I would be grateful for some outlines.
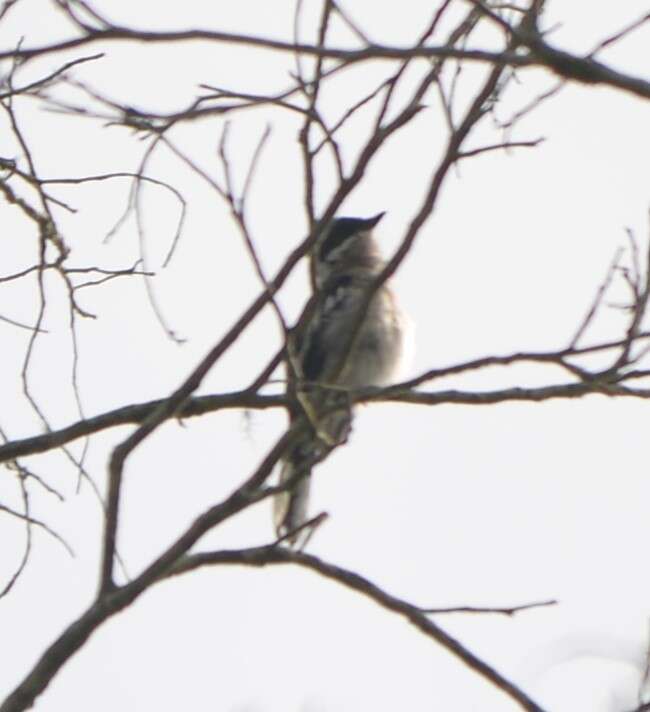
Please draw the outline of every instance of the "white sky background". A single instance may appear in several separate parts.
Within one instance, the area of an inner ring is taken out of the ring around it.
[[[635,706],[639,676],[629,661],[643,656],[649,617],[647,403],[592,396],[580,400],[478,407],[373,405],[359,411],[351,442],[318,468],[312,505],[331,516],[309,545],[309,552],[362,573],[394,594],[425,606],[502,606],[557,597],[561,606],[504,617],[439,616],[438,623],[554,712],[621,712]],[[55,679],[36,705],[37,710],[292,712],[515,710],[516,706],[426,637],[363,598],[308,572],[284,566],[256,571],[222,566],[159,585],[101,628]],[[650,103],[606,89],[571,85],[520,123],[514,139],[547,138],[540,147],[473,158],[449,175],[436,209],[395,279],[403,305],[417,324],[417,347],[410,374],[489,354],[567,346],[629,225],[646,245]],[[148,173],[172,181],[188,198],[188,221],[174,261],[153,283],[168,324],[188,342],[179,347],[166,338],[151,312],[141,280],[125,279],[83,294],[83,305],[102,318],[80,324],[80,386],[87,415],[166,395],[180,382],[260,290],[236,230],[215,194],[162,149]],[[165,547],[198,513],[227,494],[253,469],[284,426],[282,413],[222,413],[162,427],[127,462],[119,548],[133,574]],[[99,507],[87,484],[75,496],[76,474],[60,453],[25,461],[67,495],[65,504],[35,493],[33,512],[70,540],[78,556],[71,560],[55,541],[37,531],[32,560],[12,594],[0,602],[0,697],[13,688],[44,649],[88,604],[95,592],[101,529]],[[74,74],[123,103],[167,111],[185,107],[201,83],[265,94],[287,86],[293,60],[284,54],[189,42],[168,46],[106,45],[107,58],[79,68]],[[236,114],[231,125],[231,157],[239,181],[266,123],[272,128],[249,203],[250,226],[269,275],[305,234],[297,118],[274,110]],[[446,128],[434,93],[426,110],[385,148],[340,213],[363,216],[388,211],[377,231],[388,252],[398,244],[426,188],[425,180],[445,146]],[[52,113],[24,100],[17,105],[42,176],[78,176],[135,168],[143,146],[124,128]],[[94,6],[117,22],[148,29],[212,28],[291,39],[292,2],[174,3],[96,1]],[[129,266],[138,256],[136,225],[131,219],[107,246],[101,242],[125,205],[128,181],[51,189],[80,210],[76,216],[56,213],[77,265]],[[70,340],[61,281],[48,278],[50,307],[31,373],[32,390],[55,428],[78,419],[70,381]],[[544,23],[562,22],[552,41],[567,50],[586,52],[600,39],[647,11],[645,2],[551,3]],[[200,393],[231,391],[251,381],[279,345],[279,330],[269,310],[207,377]],[[40,433],[40,423],[22,396],[18,375],[28,333],[1,323],[0,424],[13,438]],[[417,35],[432,9],[428,2],[378,3],[344,3],[372,38],[387,44],[407,44]],[[66,25],[44,0],[23,0],[0,26],[0,46],[41,44],[61,37]],[[152,269],[159,269],[174,232],[179,207],[162,188],[145,188],[147,249]],[[0,276],[34,264],[34,238],[14,209],[0,204]],[[266,543],[273,537],[268,501],[205,537],[201,549]],[[487,388],[562,382],[563,373],[535,365],[470,376],[434,387]],[[187,124],[171,136],[204,168],[218,177],[216,151],[223,121]],[[332,118],[368,91],[386,69],[380,64],[346,72],[325,92]],[[645,28],[602,55],[614,67],[644,77],[650,32]],[[34,283],[0,284],[0,314],[31,323],[35,319]],[[496,112],[504,118],[556,81],[538,70],[526,72]],[[17,564],[24,530],[17,522],[0,517],[0,572],[3,582]],[[87,467],[103,488],[107,453],[130,429],[124,427],[92,440]],[[624,323],[619,312],[605,309],[586,341],[618,338]],[[292,321],[307,296],[303,270],[282,291],[281,301]],[[348,161],[364,137],[361,119],[343,134]],[[18,489],[9,475],[0,479],[0,502],[19,507]],[[53,56],[27,67],[22,79],[38,78],[62,62]],[[317,180],[317,202],[324,207],[333,184],[326,168]],[[498,141],[487,120],[468,146]],[[0,137],[0,156],[18,155],[5,130]],[[307,30],[320,4],[308,2],[303,25]],[[340,28],[330,36],[334,45],[352,41]],[[466,66],[468,81],[480,70]]]

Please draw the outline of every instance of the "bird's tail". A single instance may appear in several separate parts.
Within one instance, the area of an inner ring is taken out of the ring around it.
[[[292,479],[299,477],[289,490],[275,495],[274,502],[274,520],[277,537],[282,537],[298,529],[307,519],[308,504],[311,481],[311,472],[299,473],[300,465],[295,461],[295,457],[291,457],[282,463],[279,478],[279,484],[281,485]],[[292,544],[295,539],[290,539]]]
[[[274,523],[278,537],[285,537],[289,543],[294,544],[301,538],[301,532],[297,531],[308,519],[308,505],[312,468],[328,455],[330,451],[347,440],[351,428],[352,414],[346,395],[344,405],[319,419],[317,433],[311,428],[286,456],[282,463],[279,478],[279,485],[292,481],[286,491],[275,495],[274,504]]]

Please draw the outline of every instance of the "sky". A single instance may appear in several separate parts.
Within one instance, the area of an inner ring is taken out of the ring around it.
[[[648,406],[642,401],[593,395],[581,399],[486,406],[375,404],[358,409],[351,441],[318,468],[313,487],[312,510],[331,515],[309,543],[308,552],[361,573],[391,593],[423,606],[506,606],[557,598],[558,605],[506,616],[440,615],[434,620],[553,712],[623,712],[636,706],[648,633],[647,506],[650,490],[646,453]],[[561,349],[570,343],[629,228],[645,250],[650,232],[647,158],[650,103],[606,88],[570,85],[519,122],[512,140],[546,139],[540,146],[477,156],[450,173],[435,209],[393,281],[402,305],[416,326],[416,348],[406,376],[487,355]],[[39,710],[278,712],[516,710],[515,704],[402,620],[340,586],[292,566],[256,570],[214,567],[155,586],[126,611],[105,623],[67,664],[36,703]],[[153,313],[142,279],[126,278],[84,291],[80,304],[99,317],[78,322],[78,383],[86,416],[172,392],[261,289],[228,211],[211,188],[169,153],[160,149],[147,170],[181,189],[189,204],[183,232],[170,265],[162,268],[179,220],[179,202],[157,185],[143,188],[145,249],[157,306],[182,345],[170,340]],[[129,457],[118,544],[129,573],[137,573],[204,509],[223,498],[254,469],[285,426],[282,412],[222,412],[163,426]],[[102,516],[97,498],[61,452],[25,458],[25,463],[65,495],[65,502],[34,488],[32,510],[71,543],[74,559],[53,538],[36,531],[31,561],[13,591],[0,602],[1,657],[0,698],[14,688],[47,645],[89,604],[96,591]],[[202,84],[253,93],[276,92],[290,84],[294,58],[277,53],[201,43],[150,46],[121,43],[47,57],[25,67],[22,80],[37,79],[69,59],[105,50],[105,58],[77,67],[71,76],[122,103],[166,112],[186,107]],[[266,126],[271,128],[248,202],[250,227],[265,270],[271,275],[306,234],[297,116],[266,108],[232,116],[228,143],[235,181],[242,186],[249,161]],[[376,233],[388,256],[397,247],[426,189],[426,179],[444,149],[447,129],[437,96],[431,92],[420,115],[380,153],[339,214],[368,216],[387,211]],[[68,177],[136,169],[145,146],[132,131],[109,122],[57,112],[32,98],[15,102],[42,177]],[[132,215],[107,242],[105,238],[127,204],[129,182],[117,180],[50,189],[79,210],[73,216],[59,209],[56,216],[78,266],[130,267],[141,252]],[[294,3],[166,3],[97,0],[93,6],[117,22],[152,30],[199,27],[291,39]],[[55,274],[46,276],[48,309],[29,372],[29,387],[53,428],[80,418],[71,383],[73,359],[65,291]],[[581,53],[648,10],[643,2],[583,4],[550,2],[545,22],[557,47]],[[199,393],[219,393],[243,387],[257,374],[281,342],[277,321],[268,309],[203,382]],[[4,367],[0,371],[0,426],[13,439],[42,432],[44,427],[23,394],[20,373],[29,334],[0,321]],[[413,41],[431,11],[430,2],[378,3],[341,3],[377,42],[400,45]],[[66,23],[50,1],[21,0],[0,24],[0,47],[36,45],[65,37]],[[482,390],[563,382],[565,375],[550,366],[526,365],[463,375],[431,387]],[[199,550],[267,544],[273,537],[269,502],[262,502],[203,538]],[[0,277],[34,264],[35,236],[14,208],[0,202]],[[217,152],[224,118],[181,125],[172,136],[177,145],[213,176],[220,177]],[[386,65],[376,62],[341,74],[324,93],[324,112],[333,119],[384,76]],[[38,308],[34,280],[0,283],[0,315],[33,324]],[[495,111],[502,121],[558,81],[544,70],[525,70]],[[649,29],[643,28],[603,54],[601,59],[632,75],[645,76]],[[620,276],[583,343],[620,338],[625,326]],[[7,516],[0,517],[0,582],[10,575],[19,561],[25,528]],[[122,426],[91,440],[86,468],[102,490],[110,451],[132,428]],[[301,264],[278,297],[289,322],[295,320],[308,296],[306,270]],[[361,117],[342,133],[341,144],[349,166],[368,122]],[[332,168],[323,162],[317,179],[317,208],[324,209],[333,188]],[[0,481],[0,504],[19,508],[21,493],[7,471]],[[470,148],[500,140],[490,118],[469,141]],[[302,25],[309,41],[320,4],[307,2]],[[485,68],[465,67],[460,92],[475,86]],[[18,150],[6,129],[0,138],[0,157],[17,157]],[[331,43],[348,47],[354,40],[345,28],[334,26]],[[56,91],[57,98],[79,104],[83,95],[72,86]],[[477,47],[495,41],[488,31],[475,39]]]

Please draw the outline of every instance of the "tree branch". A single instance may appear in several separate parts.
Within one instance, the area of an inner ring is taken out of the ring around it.
[[[0,51],[0,60],[10,58],[28,60],[33,58],[99,42],[131,41],[153,43],[167,42],[204,41],[239,45],[308,56],[336,59],[351,64],[374,60],[391,60],[449,58],[491,64],[497,66],[530,67],[544,67],[563,77],[581,83],[607,85],[643,98],[650,98],[650,82],[618,71],[590,57],[579,57],[563,50],[554,48],[539,38],[526,36],[524,43],[529,50],[528,54],[452,48],[446,46],[400,47],[373,44],[363,48],[353,50],[312,45],[303,43],[296,44],[274,39],[241,34],[203,30],[192,30],[161,32],[128,29],[123,27],[112,27],[52,44],[20,49],[9,49]]]
[[[490,682],[512,699],[518,703],[521,708],[533,712],[544,712],[541,708],[519,688],[474,654],[427,617],[421,608],[388,593],[368,579],[353,571],[324,561],[313,555],[274,546],[266,546],[250,549],[208,552],[187,555],[166,576],[176,576],[204,566],[230,564],[252,566],[263,566],[277,564],[295,564],[311,570],[367,597],[380,606],[403,617],[427,637],[435,641],[460,660],[468,667]]]

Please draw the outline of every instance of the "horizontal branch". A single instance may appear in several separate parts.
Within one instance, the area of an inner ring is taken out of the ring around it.
[[[617,396],[645,399],[650,398],[650,389],[633,389],[617,384],[595,381],[562,384],[531,388],[516,387],[484,392],[470,392],[455,390],[428,392],[409,391],[399,392],[396,387],[387,389],[373,396],[368,394],[359,399],[365,401],[388,401],[424,405],[458,404],[473,405],[487,405],[512,401],[542,402],[548,400],[577,398],[590,394],[600,394],[612,397]]]
[[[374,44],[358,49],[350,49],[327,47],[234,33],[194,29],[179,31],[155,32],[115,26],[59,42],[30,48],[0,50],[0,59],[27,59],[81,47],[98,42],[117,41],[127,41],[152,43],[190,41],[204,41],[247,46],[253,48],[332,59],[351,64],[375,59],[390,60],[449,58],[504,66],[525,67],[542,66],[563,77],[580,83],[608,85],[644,98],[650,98],[650,82],[618,71],[589,56],[581,57],[551,46],[539,37],[526,36],[521,39],[529,50],[527,54],[511,51],[499,52],[477,49],[462,49],[446,46],[430,46],[396,47]]]
[[[128,41],[154,43],[165,42],[204,41],[247,46],[253,48],[339,60],[349,63],[354,63],[370,59],[403,60],[409,58],[452,58],[499,64],[523,66],[530,64],[530,60],[523,56],[512,53],[503,53],[490,51],[461,49],[445,46],[392,47],[383,45],[370,45],[361,49],[349,49],[320,46],[242,34],[199,29],[159,32],[131,29],[123,27],[113,27],[108,29],[94,32],[59,42],[30,48],[0,50],[0,59],[17,58],[27,59],[106,41]]]
[[[618,339],[618,340],[599,343],[591,346],[581,347],[572,346],[558,351],[544,351],[516,352],[502,356],[494,355],[486,356],[459,363],[451,366],[429,370],[418,376],[395,386],[402,390],[415,387],[432,380],[447,377],[468,371],[497,366],[507,366],[517,363],[551,363],[566,369],[566,359],[588,355],[627,346],[628,339]],[[637,333],[632,340],[636,342],[650,338],[650,331]]]
[[[81,420],[66,427],[36,436],[8,442],[0,447],[0,463],[23,456],[41,453],[59,447],[76,439],[96,433],[109,428],[124,425],[135,425],[140,424],[168,399],[158,399],[144,403],[129,405],[89,418]],[[225,409],[240,408],[257,410],[284,406],[287,400],[282,396],[265,396],[246,391],[226,394],[191,397],[176,414],[169,417],[179,418],[192,417]]]
[[[421,612],[429,615],[448,614],[492,614],[503,615],[511,617],[518,613],[538,608],[554,606],[558,604],[558,600],[553,599],[535,602],[506,607],[489,607],[461,606],[438,608],[420,608]]]
[[[618,383],[594,380],[574,383],[568,383],[531,388],[515,387],[490,391],[472,392],[454,389],[426,392],[412,390],[400,384],[382,389],[373,388],[360,390],[350,396],[354,402],[395,402],[429,406],[449,404],[466,405],[488,405],[513,401],[526,402],[540,402],[548,400],[578,398],[591,394],[601,394],[614,397],[650,398],[650,389],[630,388]],[[166,399],[159,399],[144,403],[125,406],[72,424],[64,428],[28,438],[10,441],[0,447],[0,463],[52,450],[77,439],[117,426],[142,424]],[[259,395],[246,390],[237,392],[189,398],[177,413],[169,415],[167,419],[195,417],[225,409],[240,409],[261,410],[287,407],[288,401],[284,395]]]

